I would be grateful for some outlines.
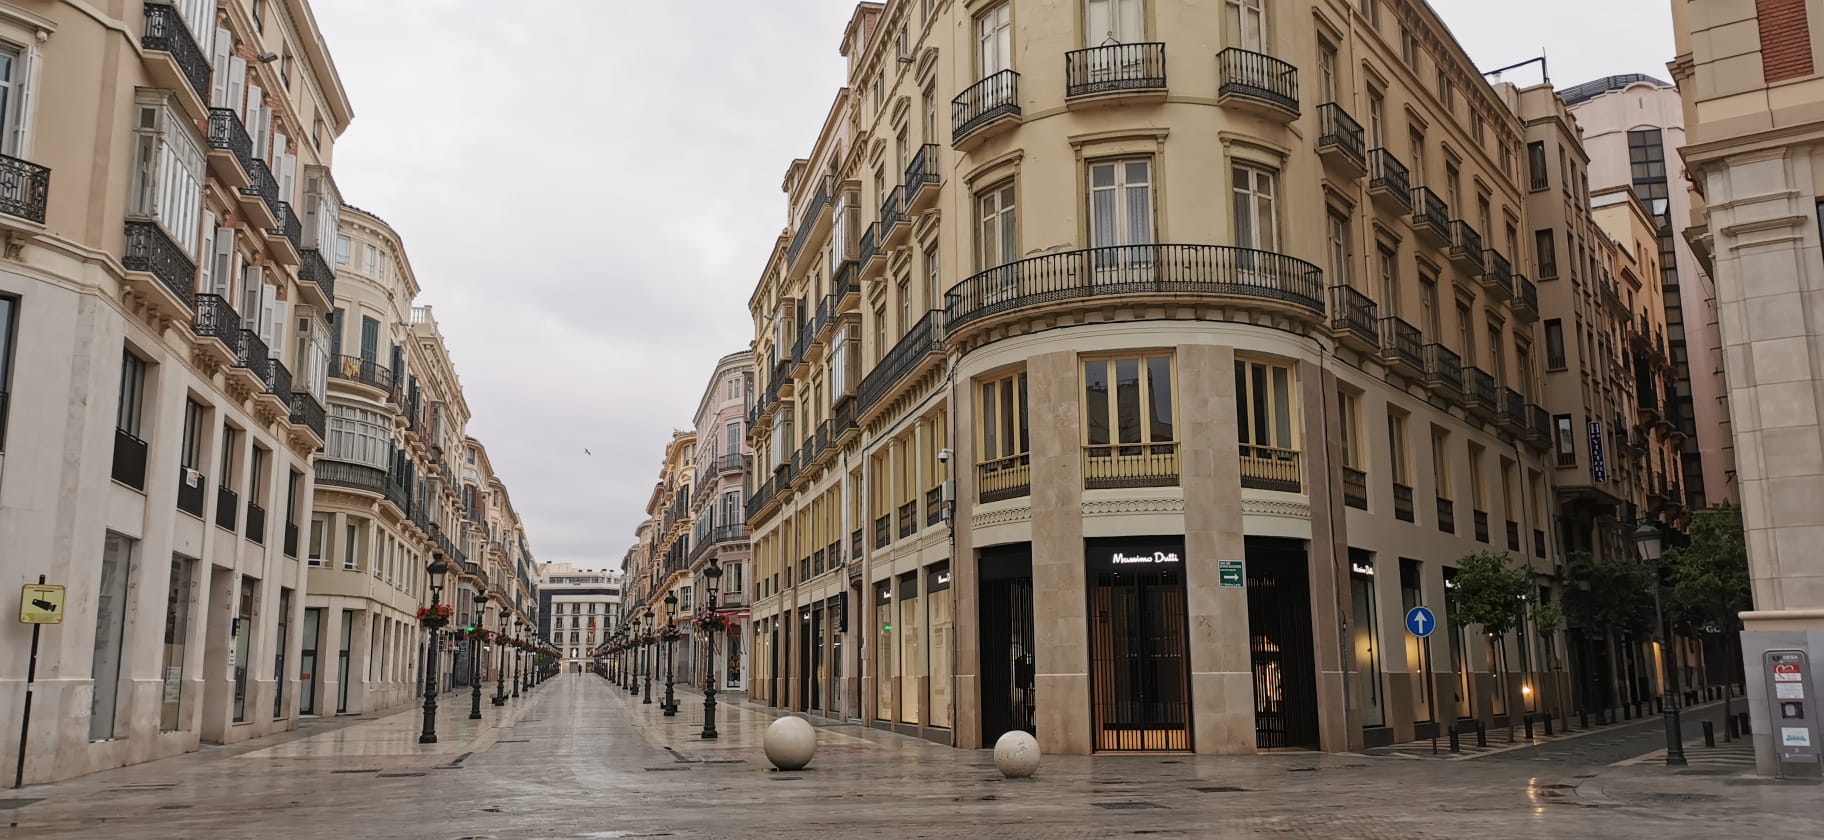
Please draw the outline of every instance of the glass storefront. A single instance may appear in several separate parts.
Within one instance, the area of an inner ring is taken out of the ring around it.
[[[289,614],[291,599],[291,589],[281,588],[278,608],[279,612],[277,622],[276,643],[274,659],[274,677],[275,687],[273,707],[273,719],[279,719],[284,717],[285,682],[284,669],[286,658],[285,654],[288,642]]]
[[[1405,642],[1407,670],[1413,675],[1414,687],[1412,696],[1413,720],[1420,723],[1433,722],[1435,714],[1433,701],[1434,687],[1430,665],[1429,641],[1406,632],[1401,634]],[[1418,561],[1404,558],[1400,560],[1401,580],[1401,612],[1402,618],[1415,608],[1423,605],[1421,565]]]
[[[99,588],[97,592],[96,624],[91,671],[93,682],[90,734],[92,742],[114,738],[126,614],[131,556],[135,540],[110,532],[106,537]]]
[[[940,563],[930,568],[926,575],[927,616],[930,627],[929,645],[930,661],[929,726],[951,728],[954,718],[954,699],[952,693],[954,666],[954,618],[952,612],[952,600],[949,592],[951,577],[949,563]]]
[[[316,715],[316,671],[321,628],[322,608],[306,608],[304,619],[299,678],[302,691],[300,695],[300,715]],[[372,661],[370,657],[369,667],[371,680]]]
[[[1466,646],[1465,629],[1451,620],[1455,612],[1455,569],[1447,566],[1443,571],[1446,604],[1446,614],[1438,619],[1449,628],[1449,645],[1454,684],[1456,714],[1459,719],[1471,717],[1470,681],[1465,654]]]
[[[1354,655],[1357,680],[1357,693],[1362,711],[1362,726],[1378,727],[1387,725],[1380,647],[1377,638],[1378,631],[1375,590],[1375,567],[1370,555],[1364,551],[1350,549],[1352,617],[1349,635]]]
[[[1086,540],[1093,745],[1096,750],[1190,750],[1188,631],[1182,537],[1139,537]]]
[[[890,721],[892,717],[897,672],[894,667],[894,657],[897,646],[894,636],[892,592],[891,582],[876,583],[875,593],[877,633],[874,649],[875,699],[875,716],[877,720]]]
[[[176,731],[182,728],[181,705],[190,613],[191,591],[197,561],[173,555],[167,594],[167,607],[163,644],[163,692],[160,717],[160,732]]]
[[[249,666],[253,628],[254,605],[257,589],[256,579],[242,575],[235,633],[233,656],[234,691],[233,698],[233,721],[238,723],[246,721],[246,708]]]
[[[914,725],[919,722],[919,695],[925,673],[924,640],[918,577],[917,573],[909,573],[898,578],[900,596],[898,637],[900,645],[899,673],[900,697],[899,721]]]

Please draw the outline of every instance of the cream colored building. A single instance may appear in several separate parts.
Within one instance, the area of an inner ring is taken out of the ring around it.
[[[748,613],[751,577],[751,551],[745,513],[746,483],[752,452],[748,440],[745,414],[756,382],[752,354],[744,351],[722,357],[708,379],[694,418],[697,472],[689,506],[692,510],[688,560],[692,590],[686,598],[696,611],[708,606],[707,578],[700,573],[712,561],[720,567],[715,606],[730,620],[727,631],[714,642],[714,671],[719,691],[734,692],[745,690],[748,667],[748,652],[752,644]],[[701,687],[711,647],[699,633],[692,632],[679,646],[679,679]]]
[[[1399,2],[1286,4],[1087,0],[1065,7],[1013,2],[860,4],[840,44],[850,71],[809,154],[786,171],[787,222],[750,299],[761,388],[750,416],[756,468],[748,510],[755,555],[754,700],[976,748],[1015,728],[1033,730],[1048,753],[1162,749],[1235,754],[1306,746],[1338,751],[1426,736],[1467,717],[1498,722],[1560,708],[1562,676],[1514,638],[1498,651],[1471,627],[1419,644],[1403,631],[1406,608],[1428,604],[1447,622],[1454,562],[1475,550],[1502,550],[1531,565],[1549,594],[1553,554],[1550,430],[1538,362],[1540,306],[1530,245],[1523,120],[1482,78],[1427,6]]]
[[[538,593],[539,611],[547,639],[563,652],[562,667],[564,671],[582,672],[593,662],[595,650],[620,623],[624,574],[620,569],[587,569],[564,563],[546,563],[539,566]]]
[[[1824,195],[1824,79],[1819,76],[1822,11],[1802,0],[1715,0],[1704,3],[1672,3],[1678,57],[1669,65],[1683,100],[1687,144],[1681,152],[1693,191],[1691,217],[1677,220],[1700,263],[1714,281],[1754,601],[1742,638],[1757,760],[1762,773],[1776,771],[1776,744],[1769,733],[1792,725],[1770,718],[1764,653],[1775,648],[1808,651],[1813,669],[1824,656],[1824,507],[1817,502],[1824,494],[1824,324],[1824,249],[1820,248],[1819,201]]]
[[[67,587],[61,623],[43,626],[24,764],[26,783],[46,782],[294,728],[303,691],[297,670],[307,579],[298,536],[311,517],[313,461],[325,438],[328,320],[335,284],[324,254],[335,234],[339,202],[329,170],[333,143],[353,118],[349,103],[306,1],[180,0],[173,2],[0,2],[0,64],[4,72],[0,284],[0,537],[8,586],[44,581]],[[8,623],[0,713],[20,719],[31,627]],[[1,742],[9,763],[21,750],[16,726]]]

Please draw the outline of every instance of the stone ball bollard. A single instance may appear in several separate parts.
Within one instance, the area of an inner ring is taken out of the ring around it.
[[[997,740],[994,750],[994,762],[1005,778],[1026,778],[1032,776],[1038,768],[1041,755],[1038,743],[1032,735],[1022,730],[1016,730],[1005,733]]]
[[[763,749],[768,760],[779,770],[790,771],[800,770],[809,764],[814,755],[816,747],[816,736],[814,728],[804,719],[796,716],[785,716],[776,720],[768,726],[763,739]]]

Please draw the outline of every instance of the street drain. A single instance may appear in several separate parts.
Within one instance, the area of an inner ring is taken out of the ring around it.
[[[416,777],[422,777],[428,775],[424,772],[398,772],[394,773],[379,773],[378,778],[393,778]]]
[[[496,741],[497,744],[516,743],[528,743],[532,739],[521,738],[523,739],[500,739]]]
[[[182,810],[191,808],[193,806],[186,804],[169,804],[160,806],[160,810]]]
[[[670,767],[648,767],[643,769],[649,772],[682,771],[690,769],[689,767],[679,766],[674,766]]]
[[[1149,802],[1133,801],[1126,802],[1114,802],[1092,803],[1095,807],[1112,810],[1163,809],[1164,806]]]
[[[747,760],[737,759],[711,759],[700,762],[707,765],[731,765],[746,764]]]
[[[371,768],[367,769],[344,769],[331,771],[332,774],[354,774],[377,773],[381,772],[379,768]]]
[[[1315,772],[1320,768],[1314,767],[1293,767],[1287,769],[1287,772]]]
[[[1230,786],[1210,786],[1208,787],[1198,787],[1192,788],[1194,791],[1202,793],[1225,793],[1246,792],[1245,788]]]
[[[795,781],[802,780],[802,777],[792,776],[769,776],[768,779],[776,781]]]
[[[480,809],[484,812],[491,813],[502,813],[503,809],[498,807],[488,807]]]

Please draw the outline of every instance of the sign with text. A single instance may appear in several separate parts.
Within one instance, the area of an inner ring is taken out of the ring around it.
[[[1816,776],[1821,756],[1818,741],[1817,715],[1806,695],[1804,688],[1810,677],[1807,654],[1801,650],[1770,650],[1763,654],[1768,689],[1766,693],[1772,725],[1771,730],[1778,734],[1774,741],[1774,750],[1779,766],[1777,775],[1783,777],[1790,775],[1789,765],[1806,768],[1803,773]]]
[[[1607,483],[1607,475],[1603,426],[1601,421],[1588,421],[1588,429],[1592,483],[1601,484]]]
[[[1224,588],[1245,588],[1245,572],[1244,561],[1238,560],[1224,560],[1219,562],[1219,587]]]
[[[1130,573],[1181,572],[1185,564],[1183,538],[1151,537],[1131,538],[1101,538],[1086,540],[1085,549],[1086,567],[1093,573]]]
[[[19,618],[20,624],[61,624],[63,620],[65,589],[64,585],[36,584],[27,584],[22,587],[22,597]]]

